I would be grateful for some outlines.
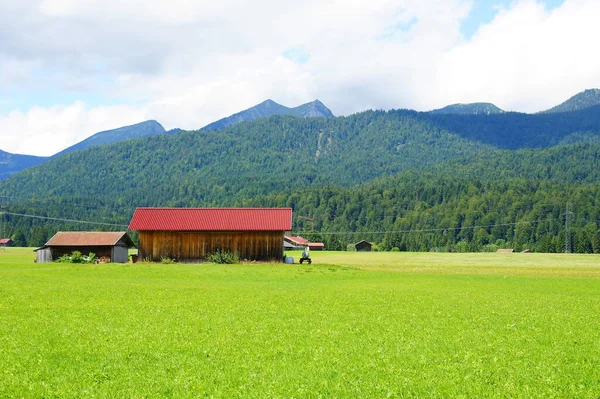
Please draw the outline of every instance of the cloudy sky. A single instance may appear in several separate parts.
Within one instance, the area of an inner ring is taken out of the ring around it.
[[[591,0],[130,0],[0,0],[0,150],[22,154],[51,155],[97,132],[154,118],[166,128],[195,129],[268,99],[292,107],[318,98],[337,115],[346,115],[368,109],[407,108],[426,111],[454,103],[487,101],[509,111],[536,112],[550,107],[585,89],[600,87],[600,55],[596,39],[600,37],[600,0]]]

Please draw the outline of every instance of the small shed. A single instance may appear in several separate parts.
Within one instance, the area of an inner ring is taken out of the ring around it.
[[[200,262],[218,250],[237,254],[242,259],[264,261],[282,261],[284,246],[283,242],[284,232],[291,230],[292,208],[136,208],[128,229],[139,231],[139,257],[159,262],[163,258],[168,258],[183,262]]]
[[[44,246],[35,250],[36,254],[36,262],[41,263],[50,262],[64,255],[70,255],[73,251],[78,251],[85,255],[92,253],[96,254],[98,258],[108,258],[111,262],[124,263],[128,262],[128,249],[136,246],[126,232],[57,232]]]
[[[11,238],[1,238],[0,241],[0,248],[11,247],[15,244]]]
[[[304,249],[307,245],[310,250],[324,250],[324,243],[320,242],[310,242],[306,239],[300,236],[284,236],[284,240],[287,244],[295,249],[300,249],[298,250]]]
[[[372,245],[371,243],[364,240],[361,240],[361,241],[355,244],[355,250],[358,252],[368,252],[372,251]]]

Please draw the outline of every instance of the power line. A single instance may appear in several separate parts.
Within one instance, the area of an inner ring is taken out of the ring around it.
[[[433,232],[456,231],[490,227],[511,226],[526,224],[534,224],[556,220],[553,218],[534,221],[527,221],[507,223],[483,225],[443,228],[421,229],[398,230],[388,231],[363,231],[349,232],[351,231],[343,232],[315,232],[322,235],[339,235],[362,234],[393,234],[410,233]],[[296,234],[305,234],[316,233],[310,231],[300,231]]]
[[[119,224],[113,223],[95,222],[70,219],[57,218],[34,215],[22,214],[10,212],[4,212],[8,215],[24,217],[41,219],[48,220],[65,222],[80,223],[109,226],[122,227],[128,227],[128,225]]]
[[[368,234],[378,235],[379,234],[393,234],[416,233],[441,232],[453,231],[470,230],[480,228],[501,227],[522,225],[531,224],[537,224],[550,221],[555,221],[558,219],[552,218],[538,220],[482,225],[442,228],[420,229],[394,230],[382,231],[347,231],[327,232],[305,231],[298,231],[294,234],[306,234],[317,233],[321,235],[345,235]],[[87,224],[128,228],[129,225],[113,223],[86,221],[74,219],[58,218],[35,215],[24,214],[5,211],[0,211],[0,215],[9,215],[55,221]],[[565,214],[567,227],[569,226],[571,212],[567,209],[567,213]],[[579,218],[578,220],[585,221],[587,219]],[[600,222],[600,220],[590,220],[594,222]],[[0,219],[0,224],[3,222]]]

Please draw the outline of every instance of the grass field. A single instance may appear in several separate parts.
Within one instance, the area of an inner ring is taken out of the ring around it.
[[[593,255],[381,253],[312,252],[313,265],[272,264],[216,265],[109,264],[101,265],[35,264],[32,249],[0,250],[0,398],[162,398],[166,397],[271,398],[367,397],[372,398],[598,398],[600,394],[600,256]]]

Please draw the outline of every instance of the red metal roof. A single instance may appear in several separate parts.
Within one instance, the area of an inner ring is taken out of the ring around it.
[[[5,245],[10,243],[11,241],[12,243],[12,239],[8,238],[3,238],[1,239],[0,240],[0,245]]]
[[[146,231],[290,231],[292,226],[292,208],[137,208],[129,225],[129,230]]]
[[[44,246],[115,246],[122,238],[126,245],[131,247],[135,246],[126,232],[57,232]]]

